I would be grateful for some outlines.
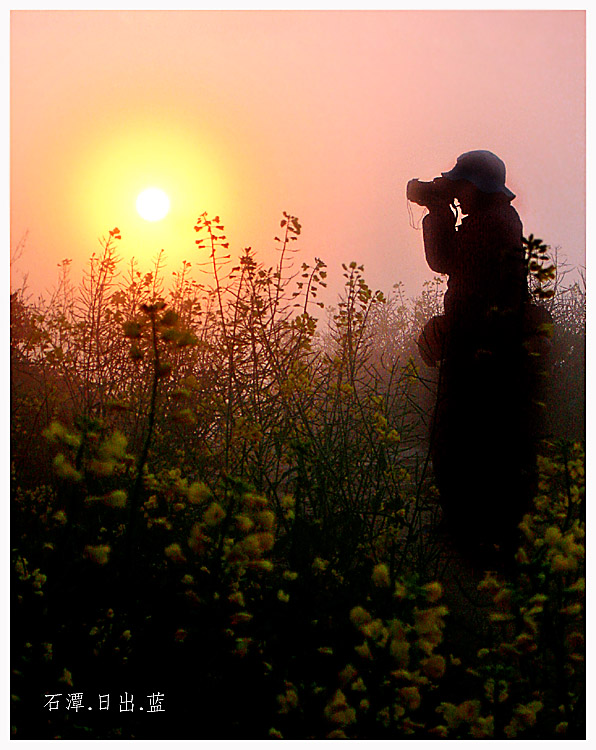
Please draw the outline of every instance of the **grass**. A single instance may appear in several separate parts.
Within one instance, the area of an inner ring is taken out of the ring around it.
[[[54,297],[32,304],[21,289],[12,296],[12,475],[11,490],[12,732],[15,739],[253,739],[358,738],[363,739],[582,738],[584,730],[584,434],[569,435],[571,405],[558,398],[551,407],[550,438],[541,448],[538,495],[520,528],[518,553],[505,573],[472,568],[442,535],[427,445],[437,375],[421,362],[413,342],[427,319],[441,310],[441,281],[426,286],[418,300],[406,301],[399,287],[388,299],[369,288],[358,263],[343,266],[345,290],[324,326],[314,313],[327,272],[320,258],[295,270],[299,220],[284,213],[277,268],[265,268],[248,249],[232,269],[224,265],[228,243],[220,219],[198,218],[198,244],[209,252],[214,288],[200,286],[187,262],[165,290],[158,260],[152,272],[120,271],[117,230],[112,231],[79,288],[70,286],[67,261]],[[582,293],[578,284],[544,297],[554,317],[554,372],[581,375]],[[477,623],[470,637],[461,638],[469,621]]]

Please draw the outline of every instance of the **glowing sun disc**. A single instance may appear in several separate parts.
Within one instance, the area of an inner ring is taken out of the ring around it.
[[[158,188],[148,188],[139,194],[136,203],[136,207],[139,214],[142,218],[148,221],[158,221],[164,218],[170,210],[170,202],[168,197],[165,192]]]

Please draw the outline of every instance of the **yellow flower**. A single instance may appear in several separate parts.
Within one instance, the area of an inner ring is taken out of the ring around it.
[[[287,593],[280,589],[277,593],[277,598],[281,601],[286,603],[289,602],[290,597]]]
[[[448,737],[448,728],[443,725],[439,725],[429,730],[429,733],[442,739]]]
[[[259,512],[255,513],[254,517],[256,522],[264,529],[269,530],[273,529],[275,525],[275,515],[273,511],[269,510],[264,510]]]
[[[245,493],[242,498],[244,505],[251,509],[258,508],[263,508],[267,506],[268,502],[267,498],[263,496],[256,493]]]
[[[281,498],[280,503],[281,507],[286,510],[294,508],[295,504],[295,498],[289,495],[286,495]]]
[[[371,615],[363,608],[360,606],[355,606],[350,612],[349,616],[351,621],[354,625],[359,626],[367,623],[371,621],[372,619]]]
[[[270,532],[259,532],[253,535],[256,539],[261,552],[269,551],[273,548],[275,541],[274,535]]]
[[[243,657],[248,653],[248,649],[253,639],[246,637],[241,638],[236,638],[236,647],[235,652],[238,656]]]
[[[423,587],[425,589],[427,601],[430,603],[434,603],[440,599],[442,595],[442,587],[440,583],[435,581],[427,584]]]
[[[189,486],[187,492],[187,496],[190,504],[196,505],[206,501],[211,497],[211,492],[209,488],[204,482],[196,481]]]
[[[555,545],[555,544],[561,540],[561,532],[559,528],[555,526],[550,526],[546,531],[544,535],[544,541],[551,546]]]
[[[236,515],[235,518],[237,527],[241,532],[246,533],[250,531],[253,528],[254,524],[253,520],[249,517],[244,515]]]
[[[115,490],[103,497],[103,502],[107,505],[114,508],[122,508],[126,506],[127,500],[127,494],[125,490]]]
[[[120,459],[124,458],[126,452],[127,440],[126,436],[118,430],[115,430],[112,434],[100,447],[98,452],[101,460]]]
[[[390,586],[391,581],[390,580],[389,570],[386,564],[380,563],[375,566],[373,570],[372,576],[372,580],[375,586],[380,587],[386,587]]]
[[[357,675],[357,671],[352,664],[348,664],[339,674],[340,681],[344,685],[348,683]]]
[[[400,581],[396,581],[395,584],[393,596],[397,599],[400,600],[406,596],[407,592],[406,586]]]
[[[204,534],[201,524],[195,523],[192,528],[187,543],[190,549],[200,555],[209,541],[209,537]]]
[[[361,632],[366,636],[376,640],[382,639],[387,634],[387,630],[384,628],[383,623],[381,619],[376,619],[364,624],[360,628]]]
[[[274,567],[273,563],[269,560],[257,560],[247,563],[250,567],[267,572],[271,572]]]
[[[445,659],[441,655],[435,654],[421,661],[421,666],[425,675],[433,679],[439,679],[444,675],[446,667]]]
[[[215,526],[219,524],[225,517],[225,512],[217,502],[213,502],[209,507],[203,514],[203,521],[209,526]]]
[[[444,719],[446,722],[448,727],[452,729],[460,725],[460,719],[457,712],[457,708],[453,703],[443,702],[435,709],[437,713],[442,714]]]
[[[476,700],[468,700],[460,703],[456,710],[456,715],[459,720],[470,723],[476,720],[480,712],[480,701]]]
[[[287,714],[291,710],[297,707],[299,702],[298,695],[293,685],[287,682],[286,685],[286,693],[278,695],[276,699],[280,707],[277,711],[282,714]]]
[[[131,639],[131,631],[127,629],[128,630],[123,631],[122,635],[121,636],[122,639],[127,641]]]
[[[494,730],[494,717],[490,715],[486,717],[478,717],[474,723],[470,726],[470,734],[476,739],[482,739],[493,736]]]
[[[336,724],[344,726],[354,723],[356,720],[356,711],[348,705],[345,695],[339,688],[324,709],[324,713],[328,720]]]
[[[62,525],[63,525],[67,522],[67,518],[66,513],[62,510],[58,510],[53,516],[54,521]]]
[[[363,658],[368,659],[372,659],[372,654],[369,647],[367,639],[363,644],[355,647],[355,651]]]
[[[576,569],[578,564],[576,559],[572,557],[567,557],[563,555],[553,555],[551,562],[551,568],[553,572],[567,572]]]
[[[579,603],[574,603],[560,610],[560,614],[571,616],[575,616],[581,613],[582,609],[582,605]]]
[[[283,578],[286,580],[292,581],[297,579],[298,577],[298,573],[293,571],[286,570],[283,574]]]
[[[409,661],[409,654],[410,644],[404,640],[398,640],[394,638],[391,640],[389,648],[391,656],[395,659],[399,668],[406,668]]]
[[[84,555],[93,562],[100,565],[105,565],[108,561],[111,550],[110,545],[100,545],[94,546],[90,545],[86,545],[84,549]]]
[[[319,557],[316,557],[313,562],[312,565],[313,570],[322,572],[325,571],[329,564],[329,562]]]
[[[63,682],[72,687],[73,685],[73,680],[71,672],[68,669],[64,668],[63,671],[62,675],[59,679],[59,681]]]
[[[351,689],[354,691],[359,692],[365,692],[367,688],[363,681],[362,677],[358,677],[351,685]]]
[[[82,476],[81,472],[75,469],[70,462],[66,459],[64,455],[60,453],[54,459],[53,464],[55,472],[60,478],[77,482],[81,480]]]
[[[273,728],[270,728],[268,732],[269,736],[273,739],[283,739],[283,736],[280,731],[272,727]]]
[[[412,710],[416,710],[420,706],[421,702],[420,694],[417,687],[411,687],[410,686],[399,689],[398,693],[400,697],[406,705],[408,709]]]
[[[173,543],[165,548],[164,552],[167,558],[174,562],[178,563],[187,561],[178,543]]]

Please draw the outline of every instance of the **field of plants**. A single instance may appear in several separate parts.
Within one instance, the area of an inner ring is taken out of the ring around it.
[[[158,256],[150,272],[118,261],[119,229],[112,229],[78,285],[70,283],[68,259],[61,264],[59,281],[50,299],[31,300],[24,287],[11,294],[11,726],[14,739],[582,739],[585,732],[584,602],[585,574],[584,419],[585,285],[558,277],[542,300],[554,319],[546,396],[547,436],[540,448],[538,490],[532,511],[522,521],[516,558],[502,570],[482,571],[451,545],[442,527],[427,445],[438,373],[421,362],[415,341],[426,321],[442,309],[443,280],[427,284],[417,299],[406,299],[399,284],[388,298],[367,286],[362,265],[344,265],[344,289],[334,309],[325,310],[319,299],[327,274],[323,260],[306,261],[295,245],[302,229],[296,216],[282,215],[276,267],[264,267],[250,248],[233,265],[221,219],[201,215],[196,224],[197,248],[208,261],[203,286],[188,262],[167,281]]]

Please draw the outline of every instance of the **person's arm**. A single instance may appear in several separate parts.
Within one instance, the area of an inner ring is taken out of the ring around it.
[[[430,208],[429,213],[422,221],[426,259],[429,266],[433,271],[444,274],[450,274],[453,266],[453,258],[455,250],[455,243],[456,233],[455,226],[456,218],[448,204],[442,203]]]

